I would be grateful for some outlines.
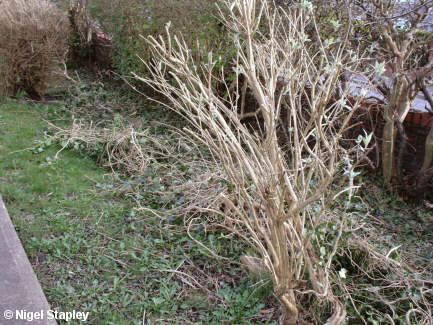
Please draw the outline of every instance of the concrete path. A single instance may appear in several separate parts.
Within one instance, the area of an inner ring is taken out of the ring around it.
[[[0,195],[0,325],[19,325],[23,324],[32,325],[53,325],[57,324],[55,320],[50,320],[47,312],[50,308],[25,252],[18,237]]]

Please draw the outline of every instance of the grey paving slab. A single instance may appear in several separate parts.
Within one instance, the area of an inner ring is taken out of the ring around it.
[[[49,318],[48,311],[50,308],[30,263],[14,228],[0,195],[0,325],[19,325],[23,324],[32,325],[53,325],[57,324],[55,320]]]

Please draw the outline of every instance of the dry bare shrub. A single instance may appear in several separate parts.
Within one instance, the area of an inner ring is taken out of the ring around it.
[[[57,8],[55,4],[48,0],[5,0],[0,2],[0,77],[3,81],[0,85],[0,93],[4,95],[14,95],[21,90],[25,90],[30,97],[39,100],[46,89],[48,82],[57,68],[58,63],[63,59],[67,50],[68,22],[65,14]]]
[[[334,271],[332,263],[348,213],[342,210],[337,221],[339,230],[332,245],[325,247],[315,234],[317,229],[330,214],[330,207],[338,196],[347,193],[349,202],[354,189],[353,180],[359,147],[348,146],[344,139],[345,132],[350,126],[351,117],[360,103],[355,101],[350,109],[346,104],[347,94],[341,88],[340,79],[345,72],[356,68],[359,58],[345,47],[345,40],[341,39],[333,43],[323,42],[316,48],[312,46],[305,32],[308,25],[317,30],[312,9],[307,5],[295,5],[287,10],[275,9],[267,1],[245,0],[227,1],[222,19],[227,28],[233,32],[237,51],[237,60],[235,64],[236,80],[244,79],[258,104],[258,109],[254,114],[264,125],[263,132],[253,130],[243,123],[237,110],[241,92],[238,81],[235,85],[236,91],[224,99],[212,86],[215,79],[225,82],[228,91],[231,83],[224,81],[225,72],[217,72],[218,59],[209,53],[206,64],[197,61],[192,55],[186,42],[176,36],[172,37],[167,26],[168,39],[148,37],[154,60],[147,67],[153,78],[136,77],[168,98],[170,107],[184,116],[193,126],[186,131],[197,141],[207,146],[224,172],[223,176],[230,190],[215,194],[211,205],[203,207],[201,211],[223,215],[226,228],[240,235],[256,252],[273,283],[275,293],[282,305],[281,324],[296,324],[299,314],[297,303],[299,297],[304,295],[316,297],[320,302],[329,302],[333,310],[326,324],[341,324],[345,322],[345,307],[333,294],[331,279]],[[283,151],[278,142],[277,128],[283,115],[287,122],[287,151]],[[332,101],[340,87],[339,101]],[[168,82],[167,73],[174,79]]]

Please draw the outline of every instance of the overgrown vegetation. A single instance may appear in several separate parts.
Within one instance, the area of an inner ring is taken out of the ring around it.
[[[163,121],[179,125],[179,121],[163,107],[136,100],[131,94],[118,92],[119,85],[84,78],[60,106],[24,105],[23,101],[10,100],[1,104],[1,192],[49,300],[58,310],[83,309],[91,311],[91,322],[109,324],[140,324],[145,310],[145,322],[220,324],[226,322],[240,324],[277,323],[279,312],[269,280],[261,275],[248,277],[246,267],[239,265],[242,255],[255,253],[221,227],[221,218],[197,219],[197,209],[212,203],[203,200],[222,185],[221,169],[214,170],[206,152],[175,134],[167,134],[167,124],[162,125],[153,121]],[[431,277],[432,242],[430,211],[422,206],[412,206],[387,193],[382,186],[369,185],[360,195],[353,198],[352,216],[341,236],[342,244],[333,261],[341,276],[342,291],[333,286],[346,305],[348,321],[352,323],[388,323],[388,313],[395,321],[403,324],[412,298],[420,304],[419,296],[428,294],[429,286],[422,281]],[[112,176],[106,143],[95,137],[84,137],[88,132],[84,121],[98,123],[90,129],[107,134],[109,129],[116,135],[127,129],[148,130],[144,136],[136,136],[143,150],[152,159],[147,137],[160,140],[172,153],[169,157],[157,157],[143,173],[125,176],[126,164]],[[330,310],[302,298],[300,302],[300,318],[320,325]],[[320,241],[329,242],[338,232],[338,224],[330,221],[319,227],[315,234]],[[390,262],[395,267],[386,274],[393,287],[380,297],[371,289],[386,290],[389,283],[374,280],[387,269]],[[394,304],[395,316],[382,301],[381,297]],[[74,140],[67,131],[75,118]],[[184,208],[189,201],[197,202],[198,207]],[[353,303],[345,298],[346,289],[352,294]],[[40,118],[54,122],[57,128],[51,127]],[[95,165],[95,160],[105,167],[105,172]],[[401,272],[408,264],[417,268]],[[413,282],[397,282],[412,276]],[[70,138],[68,146],[56,156]],[[366,184],[377,182],[367,177]]]
[[[359,169],[368,158],[373,136],[359,129],[357,111],[363,99],[344,87],[351,81],[346,72],[369,73],[377,68],[361,50],[353,50],[351,21],[340,20],[331,9],[315,17],[316,9],[310,2],[284,2],[284,10],[266,1],[253,0],[219,3],[220,11],[211,1],[199,4],[188,0],[178,13],[172,9],[182,5],[174,1],[146,2],[101,0],[89,3],[91,12],[98,17],[107,34],[113,33],[115,68],[127,78],[135,70],[136,80],[151,98],[142,98],[117,81],[70,71],[65,84],[49,91],[51,97],[59,99],[50,106],[27,104],[24,98],[2,99],[0,113],[0,190],[52,306],[61,310],[90,310],[91,323],[100,324],[406,324],[428,324],[433,321],[432,254],[433,223],[430,205],[409,205],[377,183],[379,178]],[[90,27],[85,7],[78,11]]]

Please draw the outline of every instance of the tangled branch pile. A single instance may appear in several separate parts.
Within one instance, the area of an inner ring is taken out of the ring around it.
[[[67,50],[68,24],[66,15],[62,12],[49,0],[5,0],[0,3],[0,77],[3,81],[0,85],[0,93],[4,95],[14,95],[23,89],[32,99],[40,100],[53,73],[57,68],[57,64],[63,59]]]
[[[71,128],[63,129],[50,123],[49,124],[55,131],[55,135],[52,139],[58,140],[62,144],[62,148],[56,154],[55,159],[57,159],[60,152],[69,147],[80,149],[97,154],[100,161],[105,160],[104,167],[114,170],[122,170],[131,175],[138,174],[143,174],[150,165],[163,158],[172,156],[172,147],[168,142],[166,138],[160,137],[153,137],[149,129],[137,131],[132,125],[124,125],[120,123],[109,128],[103,128],[95,124],[85,122],[81,120],[74,120]]]

